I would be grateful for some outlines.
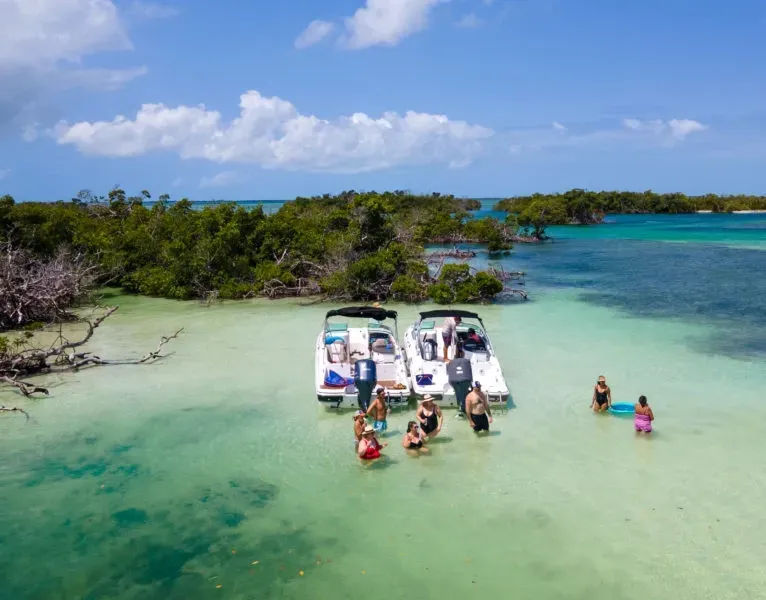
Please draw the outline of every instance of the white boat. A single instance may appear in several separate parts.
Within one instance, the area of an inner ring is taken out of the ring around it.
[[[376,307],[346,307],[327,312],[322,329],[317,337],[315,352],[315,382],[317,399],[322,403],[335,408],[358,407],[357,398],[358,391],[354,382],[355,366],[359,360],[370,359],[375,363],[377,386],[385,387],[390,405],[407,404],[410,390],[403,353],[398,341],[397,312]],[[349,326],[349,319],[365,320],[355,327]],[[393,320],[394,329],[383,323],[387,320]],[[330,320],[334,317],[343,317],[343,320]]]
[[[465,358],[470,361],[473,380],[480,382],[482,390],[487,394],[489,401],[494,403],[507,402],[509,391],[506,381],[483,322],[478,314],[466,311],[445,309],[422,312],[419,319],[406,330],[404,341],[404,349],[412,390],[418,396],[429,394],[435,397],[435,402],[441,406],[457,406],[455,391],[449,383],[447,372],[447,364],[444,360],[444,344],[442,336],[443,319],[459,316],[462,320],[456,330],[457,340],[453,340],[448,355],[449,359],[453,359],[457,343],[461,345]]]

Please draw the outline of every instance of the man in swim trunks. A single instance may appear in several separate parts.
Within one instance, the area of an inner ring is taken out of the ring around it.
[[[366,414],[373,417],[374,420],[373,427],[377,433],[381,433],[387,430],[387,423],[386,419],[389,409],[386,398],[385,388],[379,387],[376,391],[376,397],[369,407]]]
[[[442,332],[444,361],[449,362],[448,354],[450,346],[453,344],[453,340],[455,339],[457,326],[461,323],[461,317],[456,316],[446,318],[442,326]]]
[[[362,433],[362,437],[357,448],[357,454],[360,459],[369,460],[380,458],[381,455],[380,450],[388,445],[385,443],[381,444],[375,437],[375,431],[372,426],[367,425]]]
[[[466,413],[469,425],[476,432],[489,431],[489,425],[493,420],[486,395],[482,392],[480,382],[476,381],[472,390],[466,398]]]
[[[610,388],[606,383],[605,377],[602,374],[598,379],[596,386],[594,387],[594,391],[592,399],[591,406],[594,412],[604,412],[612,405],[611,392]]]

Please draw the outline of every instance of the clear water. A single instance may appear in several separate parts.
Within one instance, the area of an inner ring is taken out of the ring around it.
[[[159,334],[186,327],[167,361],[152,366],[103,368],[45,380],[53,388],[49,398],[29,402],[3,391],[0,403],[24,406],[33,417],[0,414],[0,557],[3,598],[316,598],[489,597],[623,599],[762,598],[766,583],[766,528],[765,355],[763,222],[756,216],[721,217],[720,232],[701,232],[716,216],[663,217],[661,226],[625,220],[605,228],[570,228],[551,244],[518,247],[502,261],[507,268],[526,270],[530,302],[480,308],[512,388],[513,407],[495,418],[493,435],[481,440],[448,413],[445,431],[428,456],[409,458],[398,444],[413,408],[392,417],[386,461],[364,468],[352,456],[351,416],[320,409],[313,397],[312,343],[327,306],[298,306],[296,302],[229,302],[214,306],[121,296],[106,299],[122,307],[99,331],[92,347],[104,356],[121,356],[153,347]],[[588,409],[593,382],[603,372],[619,401],[633,401],[641,393],[648,395],[657,417],[652,437],[635,437],[630,420],[592,414]],[[401,306],[401,331],[418,308]],[[737,230],[752,225],[759,233],[752,239]]]

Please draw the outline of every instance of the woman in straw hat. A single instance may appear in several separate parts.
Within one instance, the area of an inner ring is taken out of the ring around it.
[[[430,439],[436,436],[441,430],[443,423],[443,415],[441,409],[434,403],[434,399],[430,394],[426,394],[419,400],[420,404],[416,413],[416,419],[420,422],[420,427],[424,435],[429,437],[425,439]]]
[[[382,444],[375,438],[375,431],[373,427],[369,425],[367,425],[362,432],[362,438],[359,443],[357,449],[357,453],[360,459],[367,460],[373,460],[381,457],[380,450],[385,447],[387,443]]]

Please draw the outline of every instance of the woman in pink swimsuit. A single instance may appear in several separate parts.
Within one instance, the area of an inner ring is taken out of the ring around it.
[[[635,404],[635,410],[634,427],[636,432],[652,433],[652,421],[654,420],[654,416],[651,407],[649,407],[646,396],[640,395],[638,403]]]

